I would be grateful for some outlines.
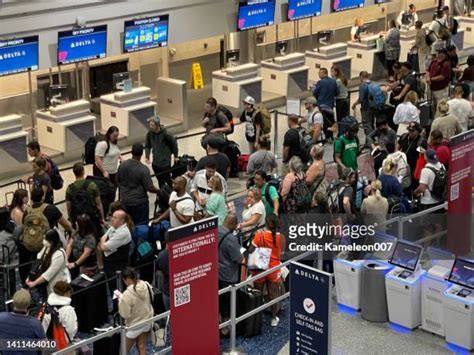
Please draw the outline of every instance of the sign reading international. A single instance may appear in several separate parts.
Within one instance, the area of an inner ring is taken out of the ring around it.
[[[218,256],[217,252],[218,232],[218,221],[217,216],[170,230],[168,247],[169,257],[171,328],[171,338],[173,354],[206,354],[215,355],[220,354],[218,308]]]
[[[320,354],[325,355],[331,353],[331,302],[330,291],[332,287],[332,275],[308,266],[293,261],[290,266],[290,271],[291,275],[290,282],[290,354]]]

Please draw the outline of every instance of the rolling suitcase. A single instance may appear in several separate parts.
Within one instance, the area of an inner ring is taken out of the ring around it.
[[[90,277],[94,280],[91,282],[84,279],[80,276],[73,280],[71,283],[73,290],[72,300],[71,304],[75,309],[78,320],[78,330],[82,332],[90,332],[93,328],[102,326],[108,319],[108,304],[106,283],[102,282],[107,278],[103,272]]]
[[[228,141],[227,146],[225,150],[225,153],[229,159],[231,163],[231,167],[229,177],[236,177],[238,176],[239,168],[239,157],[241,156],[241,152],[240,151],[239,146],[236,142],[232,141]]]
[[[120,354],[120,346],[121,342],[120,333],[119,333],[103,338],[93,343],[93,354],[95,355],[110,354],[110,355],[115,354]]]
[[[263,304],[263,298],[261,292],[257,290],[248,288],[249,289],[242,289],[242,288],[237,291],[237,317],[238,317],[255,309]],[[237,324],[237,335],[246,337],[250,337],[255,336],[260,334],[262,330],[262,311],[252,316]]]

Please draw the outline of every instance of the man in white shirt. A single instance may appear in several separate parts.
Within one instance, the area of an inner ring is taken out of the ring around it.
[[[307,123],[307,130],[312,134],[313,143],[324,140],[324,136],[323,129],[324,119],[322,114],[319,110],[317,106],[317,100],[313,97],[308,97],[304,102],[307,112],[306,116],[299,121],[300,126],[303,123]]]
[[[427,163],[423,169],[422,169],[418,188],[415,190],[414,195],[416,196],[420,196],[420,204],[422,205],[422,209],[427,209],[437,205],[443,202],[443,201],[433,196],[431,192],[433,190],[433,186],[435,178],[435,173],[432,169],[437,171],[441,169],[445,169],[442,163],[440,163],[438,159],[435,151],[430,149],[425,152],[425,155]]]
[[[416,8],[414,4],[410,4],[408,10],[408,11],[401,11],[397,19],[397,25],[404,29],[412,29],[415,25],[415,24],[418,20],[418,16],[416,12]]]
[[[196,210],[201,211],[205,206],[208,198],[212,191],[208,186],[209,179],[213,176],[217,176],[221,181],[223,188],[222,194],[223,193],[225,197],[227,194],[227,183],[222,175],[217,172],[217,162],[211,159],[206,165],[205,169],[196,172],[193,181],[191,189],[191,194],[196,202]]]
[[[165,219],[170,219],[170,227],[175,228],[193,222],[194,210],[194,201],[186,191],[187,180],[184,176],[180,176],[173,180],[172,186],[173,190],[170,196],[169,201],[169,207],[162,215],[151,223],[159,223]]]

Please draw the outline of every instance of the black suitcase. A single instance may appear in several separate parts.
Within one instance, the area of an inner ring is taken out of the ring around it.
[[[239,158],[241,154],[239,147],[239,146],[236,142],[232,141],[228,141],[226,146],[225,153],[229,159],[231,163],[231,167],[229,176],[232,177],[237,177],[239,172],[238,164]]]
[[[419,103],[418,107],[420,111],[420,124],[423,128],[428,129],[431,127],[431,124],[433,120],[433,114],[432,110],[431,103],[430,101],[426,101]]]
[[[242,288],[237,291],[237,317],[238,317],[255,309],[263,304],[263,298],[261,292],[257,290],[253,289],[242,289]],[[250,337],[255,336],[260,334],[262,330],[262,311],[252,316],[237,324],[236,331],[238,336]]]
[[[105,337],[93,343],[93,355],[100,355],[105,354],[112,355],[116,355],[120,354],[120,342],[121,344],[120,332],[109,337]]]
[[[93,282],[90,282],[84,279],[79,276],[71,282],[73,292],[71,305],[75,308],[78,320],[78,330],[82,332],[90,332],[93,328],[102,326],[108,319],[108,300],[106,283],[102,281],[106,279],[105,273],[99,273],[99,274],[92,276]]]

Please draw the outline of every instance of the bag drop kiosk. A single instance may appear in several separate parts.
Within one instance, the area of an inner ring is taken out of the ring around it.
[[[377,47],[377,40],[379,39],[379,35],[363,36],[360,42],[347,42],[348,45],[347,54],[352,57],[351,68],[351,78],[358,78],[361,71],[367,71],[371,76],[371,80],[377,80],[381,78],[385,78],[387,74],[385,67],[385,54],[383,49]]]
[[[461,347],[469,351],[474,350],[474,260],[461,258],[457,258],[454,263],[449,276],[448,281],[454,284],[444,294],[444,302],[443,302],[445,322],[445,336],[447,342]]]
[[[318,75],[321,68],[326,68],[329,72],[333,65],[337,65],[348,79],[351,77],[351,63],[352,57],[347,55],[347,44],[343,43],[337,43],[332,45],[320,47],[319,49],[315,49],[311,51],[306,51],[305,56],[305,63],[309,69],[309,79],[310,85],[320,80]]]
[[[403,241],[398,241],[395,248],[389,263],[396,267],[388,273],[385,280],[387,296],[387,302],[390,322],[404,327],[410,329],[414,329],[421,324],[421,278],[426,272],[418,265],[424,248],[420,245]]]
[[[377,260],[378,262],[386,264],[390,256],[390,248],[387,254],[387,252],[378,251],[366,256],[364,260],[348,260],[346,255],[344,253],[340,253],[334,261],[334,275],[336,282],[336,287],[337,303],[358,311],[361,310],[362,304],[362,276],[363,266],[370,260]],[[397,238],[380,232],[376,232],[374,236],[374,245],[381,245],[384,243],[395,243]]]
[[[449,252],[431,247],[430,246],[427,250],[432,265],[422,279],[422,329],[444,337],[445,335],[445,328],[443,302],[443,298],[444,293],[451,285],[446,281],[448,277],[453,264],[455,256]]]

